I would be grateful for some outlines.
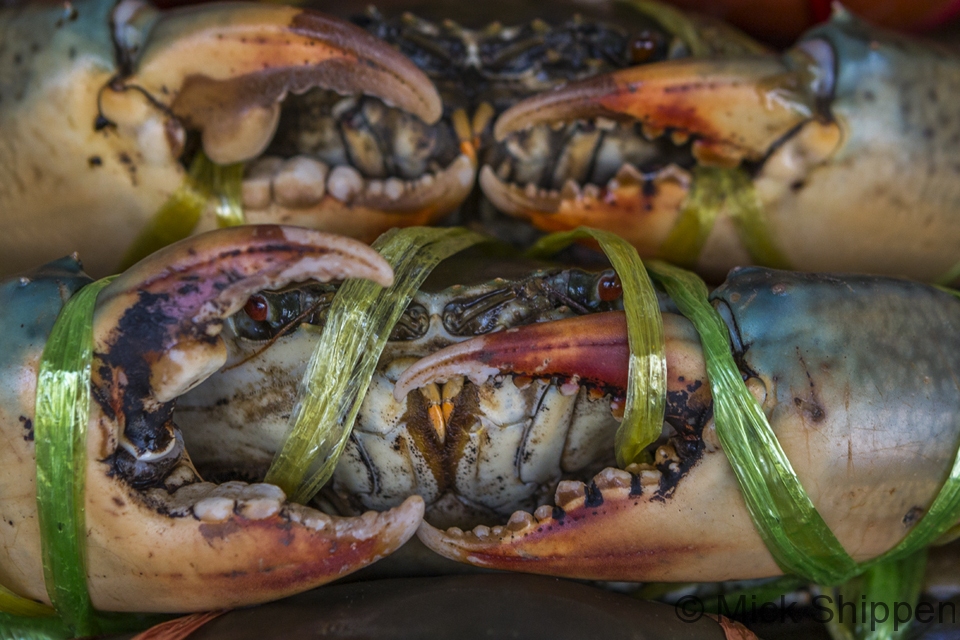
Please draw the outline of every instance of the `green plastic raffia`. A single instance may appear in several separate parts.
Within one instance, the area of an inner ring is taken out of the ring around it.
[[[386,289],[366,280],[349,280],[338,291],[331,306],[324,329],[307,369],[296,406],[291,418],[292,425],[285,443],[274,459],[264,481],[280,486],[293,500],[303,503],[311,499],[331,475],[336,462],[343,450],[363,398],[370,384],[374,368],[394,326],[424,279],[440,261],[487,238],[465,229],[412,228],[388,231],[373,245],[394,268],[394,284]]]
[[[573,231],[547,235],[528,251],[528,256],[542,258],[555,254],[576,240],[591,238],[598,242],[618,274],[622,285],[630,351],[628,384],[624,414],[615,439],[615,451],[618,463],[622,468],[633,462],[642,462],[645,448],[660,436],[665,410],[666,384],[666,363],[662,320],[655,291],[635,248],[618,236],[609,232],[581,227]]]
[[[89,635],[99,631],[86,586],[86,537],[83,499],[86,468],[86,432],[89,415],[93,309],[98,294],[113,278],[107,278],[85,286],[66,303],[45,345],[39,369],[34,423],[37,476],[37,500],[45,583],[51,602],[67,624],[81,635]]]
[[[900,560],[925,548],[947,532],[960,515],[960,449],[955,456],[950,474],[925,515],[897,545],[886,553],[859,565],[847,554],[814,507],[774,434],[761,407],[747,389],[731,354],[726,324],[709,303],[705,284],[694,274],[661,262],[652,262],[647,265],[653,277],[662,285],[683,314],[693,323],[700,335],[712,391],[717,434],[738,479],[746,504],[757,529],[777,563],[786,573],[801,576],[822,585],[836,585],[875,567]]]
[[[191,234],[197,225],[208,202],[213,198],[218,227],[236,226],[244,223],[241,194],[244,165],[240,163],[224,166],[214,164],[201,150],[196,154],[182,183],[169,197],[153,216],[128,249],[120,264],[119,271],[125,270],[148,255]]]
[[[671,262],[687,267],[694,267],[720,212],[725,210],[733,221],[743,244],[755,264],[784,269],[790,268],[787,259],[777,247],[767,226],[762,207],[750,177],[740,168],[698,167],[694,167],[691,191],[675,224],[660,249],[660,255]]]

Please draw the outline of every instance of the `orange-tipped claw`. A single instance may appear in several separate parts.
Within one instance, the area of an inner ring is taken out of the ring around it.
[[[499,141],[512,133],[537,124],[601,117],[633,120],[659,131],[667,129],[695,137],[694,152],[704,163],[735,164],[741,159],[758,159],[767,153],[773,144],[814,114],[814,94],[812,85],[817,75],[803,64],[792,70],[780,59],[770,56],[709,60],[691,59],[669,61],[626,69],[568,85],[530,98],[508,109],[496,122],[494,134]]]
[[[576,377],[581,383],[601,388],[623,390],[626,386],[629,349],[626,337],[626,322],[623,312],[607,312],[544,323],[528,325],[483,336],[450,346],[420,360],[405,371],[398,379],[393,392],[397,399],[405,397],[409,391],[435,381],[443,381],[463,374],[479,384],[490,376],[502,373],[533,377]]]

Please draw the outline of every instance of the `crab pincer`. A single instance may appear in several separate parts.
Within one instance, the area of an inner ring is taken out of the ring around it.
[[[891,278],[805,274],[750,268],[735,271],[709,298],[728,330],[734,360],[748,392],[756,399],[802,487],[842,547],[857,563],[875,558],[899,543],[928,511],[954,461],[958,439],[955,412],[960,400],[955,381],[959,345],[904,337],[953,334],[960,320],[960,302],[941,290]],[[754,525],[714,418],[716,391],[707,373],[701,340],[690,322],[662,303],[667,371],[666,405],[662,432],[639,459],[621,468],[610,466],[589,478],[561,480],[553,503],[513,513],[504,525],[440,529],[425,521],[417,534],[428,547],[447,557],[483,567],[601,580],[712,581],[773,576],[782,572]],[[575,381],[615,404],[622,397],[628,359],[626,324],[620,311],[535,324],[481,336],[442,350],[412,365],[397,381],[397,394],[457,375],[496,382],[513,375]]]
[[[733,266],[751,264],[816,271],[885,273],[929,281],[944,277],[956,261],[947,248],[960,234],[955,208],[960,194],[942,162],[957,155],[949,140],[956,130],[948,108],[940,107],[944,94],[954,95],[960,85],[960,58],[954,53],[869,26],[839,8],[829,23],[810,31],[795,46],[780,55],[758,53],[722,58],[683,58],[626,68],[572,83],[518,102],[500,116],[493,131],[498,140],[517,144],[541,129],[577,123],[631,139],[638,150],[615,169],[579,182],[522,185],[486,166],[479,177],[485,193],[499,208],[549,231],[585,225],[616,231],[636,246],[642,255],[681,262],[719,281]],[[928,177],[921,183],[903,179],[920,173]],[[931,198],[933,183],[944,189]]]
[[[405,142],[441,118],[441,100],[431,81],[405,57],[359,27],[308,9],[256,3],[211,3],[161,11],[142,1],[80,0],[65,8],[38,3],[0,13],[0,27],[31,41],[15,54],[18,68],[4,77],[27,79],[4,85],[5,94],[16,95],[0,111],[0,131],[8,142],[0,153],[0,163],[10,175],[0,193],[0,205],[8,212],[10,227],[16,229],[0,262],[2,273],[11,273],[38,260],[48,261],[77,249],[90,273],[99,276],[116,271],[122,257],[156,225],[160,211],[192,194],[190,215],[175,224],[163,221],[157,248],[189,233],[218,227],[216,206],[205,206],[210,192],[219,188],[207,174],[232,168],[227,185],[234,208],[246,210],[246,222],[295,224],[372,240],[381,232],[399,224],[423,224],[453,207],[466,194],[461,183],[463,160],[422,182],[397,180],[385,193],[383,179],[376,194],[344,156],[316,158],[310,150],[270,151],[279,136],[299,136],[296,101],[318,95],[328,123],[363,118],[343,104],[366,105],[400,123],[391,130]],[[323,129],[314,113],[306,138]],[[358,149],[369,140],[369,130],[363,129]],[[285,108],[295,112],[285,124]],[[215,167],[204,174],[197,167]]]
[[[233,481],[218,485],[203,481],[190,460],[174,412],[177,398],[220,368],[227,352],[219,335],[226,317],[243,307],[254,292],[308,280],[328,281],[360,276],[385,285],[393,281],[391,268],[376,252],[359,242],[306,229],[250,225],[199,235],[171,246],[133,266],[102,291],[94,313],[91,416],[88,429],[85,497],[89,588],[93,605],[103,610],[198,611],[263,602],[321,585],[391,553],[413,534],[423,514],[423,501],[415,495],[393,510],[350,518],[330,517],[311,508],[289,502],[278,486]],[[13,444],[3,452],[0,507],[5,523],[0,539],[0,578],[6,586],[27,597],[45,601],[33,487],[21,477],[33,477],[33,440],[11,431],[4,436]],[[21,429],[30,418],[36,386],[28,377],[44,334],[30,332],[21,358],[4,363],[22,372],[14,395],[5,398],[2,429]],[[45,290],[55,304],[65,290],[62,273],[50,278]],[[38,324],[50,323],[55,315],[41,309]],[[42,288],[10,285],[6,293]]]

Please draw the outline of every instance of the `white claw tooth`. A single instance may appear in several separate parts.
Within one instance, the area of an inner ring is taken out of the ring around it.
[[[242,516],[248,519],[256,520],[268,518],[279,512],[286,498],[285,494],[278,486],[262,483],[257,483],[244,488],[241,492],[236,511]]]
[[[325,194],[328,168],[324,163],[306,156],[297,156],[286,161],[278,170],[273,179],[273,195],[278,204],[286,207],[297,208],[304,208],[312,206],[320,202]]]
[[[584,198],[593,199],[598,199],[600,196],[600,189],[597,185],[591,184],[586,184],[583,190],[583,194]]]
[[[491,534],[491,530],[489,526],[483,525],[477,525],[473,530],[474,535],[480,538],[488,538]]]
[[[540,505],[534,512],[534,516],[537,520],[541,522],[546,520],[552,518],[554,507],[547,505]]]
[[[538,189],[536,185],[532,182],[527,184],[525,188],[524,193],[528,198],[532,199],[536,199],[538,194]]]
[[[560,384],[559,389],[562,396],[575,396],[579,391],[580,387],[578,383],[578,378],[575,377]]]
[[[384,194],[391,199],[398,199],[403,195],[405,188],[404,182],[397,178],[388,178],[384,184]]]
[[[599,490],[605,490],[619,488],[624,488],[629,489],[631,486],[631,475],[627,472],[623,470],[610,467],[607,467],[595,476],[594,481]]]
[[[364,184],[364,180],[358,171],[348,166],[336,166],[329,174],[327,182],[327,190],[333,197],[343,202],[349,202],[353,197],[362,191]]]
[[[508,521],[506,528],[511,531],[521,531],[534,524],[534,517],[530,514],[524,511],[518,511],[513,513]]]
[[[582,482],[569,480],[563,480],[558,485],[555,494],[555,502],[558,507],[565,509],[573,501],[584,498],[585,494],[585,487]]]
[[[457,538],[463,538],[464,534],[463,530],[457,527],[452,527],[447,530],[447,535]]]
[[[425,173],[419,180],[419,182],[422,187],[429,187],[434,183],[436,179],[432,173]]]
[[[195,517],[204,522],[214,523],[224,521],[230,518],[234,514],[235,499],[219,496],[210,496],[200,500],[194,505],[193,509]]]
[[[367,187],[366,192],[368,196],[377,197],[383,194],[384,188],[384,182],[380,180],[371,180],[367,182]]]
[[[268,156],[258,159],[249,165],[242,183],[242,200],[245,208],[253,210],[260,210],[265,209],[270,205],[272,198],[271,184],[274,176],[284,162],[280,157]]]

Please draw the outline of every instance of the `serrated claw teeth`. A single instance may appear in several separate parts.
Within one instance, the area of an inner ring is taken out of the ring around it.
[[[274,5],[237,3],[224,5],[204,5],[165,12],[153,25],[130,74],[113,83],[114,90],[137,87],[165,106],[188,127],[201,130],[204,149],[208,156],[220,165],[243,161],[261,154],[274,134],[279,116],[278,104],[290,92],[299,94],[313,87],[322,87],[346,94],[363,93],[410,112],[431,124],[439,119],[443,105],[430,80],[405,57],[375,37],[350,24],[310,10]]]
[[[746,58],[708,60],[700,59],[673,60],[630,68],[566,85],[556,90],[539,94],[514,105],[498,118],[493,131],[497,140],[506,140],[510,134],[541,124],[596,118],[623,120],[626,116],[641,124],[642,133],[649,140],[656,140],[668,129],[675,144],[685,144],[690,137],[709,142],[713,155],[703,154],[704,161],[752,159],[763,157],[776,142],[802,122],[811,118],[814,112],[816,74],[806,67],[790,68],[773,55]]]

